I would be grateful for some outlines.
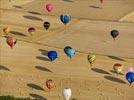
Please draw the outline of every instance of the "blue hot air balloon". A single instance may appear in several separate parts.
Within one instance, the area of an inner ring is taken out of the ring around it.
[[[58,56],[57,52],[55,51],[49,51],[48,54],[48,58],[52,61],[54,61]]]
[[[128,72],[126,75],[127,82],[128,81],[131,85],[134,81],[134,72]]]
[[[69,15],[61,15],[60,18],[61,21],[65,26],[68,22],[69,24],[70,19],[71,21],[71,16]]]
[[[68,57],[72,58],[75,54],[75,50],[71,47],[70,46],[66,46],[64,49],[64,51]]]

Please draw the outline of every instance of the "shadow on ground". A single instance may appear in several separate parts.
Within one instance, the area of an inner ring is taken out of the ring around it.
[[[126,62],[127,61],[123,59],[115,56],[107,56],[110,58],[116,60],[122,61]]]
[[[29,15],[26,15],[22,17],[24,17],[24,18],[37,21],[42,21],[44,20],[38,17]]]
[[[26,37],[27,35],[24,34],[20,32],[14,31],[10,31],[11,34],[22,36]]]
[[[33,100],[46,100],[48,99],[44,97],[37,94],[30,93],[29,95],[35,99]]]
[[[91,68],[92,71],[102,74],[106,74],[110,75],[110,73],[104,70],[97,68]]]
[[[43,55],[47,56],[48,52],[47,50],[39,49],[38,49],[41,53]]]
[[[14,8],[22,9],[22,7],[17,5],[13,5]]]
[[[38,56],[36,56],[36,60],[37,59],[45,61],[49,61],[51,60],[46,57]]]
[[[51,72],[52,74],[52,71],[47,68],[40,66],[35,66],[35,68],[42,71]]]
[[[105,79],[115,82],[119,83],[126,84],[126,82],[118,78],[111,76],[104,76]]]
[[[2,65],[0,65],[0,70],[10,71],[10,69]]]
[[[97,9],[103,9],[101,7],[92,5],[90,6],[89,7]]]
[[[41,13],[33,11],[28,11],[28,13],[36,15],[41,15]]]
[[[62,1],[69,2],[73,2],[75,1],[69,0],[64,0]]]
[[[37,90],[45,91],[41,86],[31,83],[30,83],[26,85],[29,87]]]

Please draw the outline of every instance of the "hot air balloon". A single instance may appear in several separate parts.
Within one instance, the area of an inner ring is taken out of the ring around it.
[[[49,51],[48,54],[48,58],[52,61],[54,61],[58,56],[57,52],[55,51]]]
[[[91,66],[92,66],[93,62],[96,60],[96,56],[93,54],[89,54],[87,57],[88,60]]]
[[[119,31],[117,30],[112,30],[111,33],[111,35],[115,41],[115,38],[119,35]]]
[[[50,79],[46,81],[46,87],[50,90],[56,86],[54,82],[52,82],[54,81]]]
[[[3,32],[7,35],[8,35],[10,31],[10,27],[5,27],[4,29],[3,27]]]
[[[133,67],[129,67],[128,70],[128,72],[134,72],[134,68]]]
[[[63,96],[65,100],[69,100],[72,94],[72,92],[70,88],[65,88],[63,91]]]
[[[123,68],[122,64],[117,63],[113,65],[113,67],[114,71],[118,74],[121,74],[123,69]]]
[[[12,48],[13,48],[13,47],[17,42],[16,38],[14,37],[7,37],[7,40],[6,41],[8,45]]]
[[[45,21],[43,25],[46,30],[48,30],[50,26],[50,23],[46,21],[46,23]]]
[[[126,78],[127,80],[130,84],[131,85],[134,81],[134,72],[129,72],[126,74]]]
[[[61,15],[60,18],[61,21],[65,26],[68,22],[69,24],[70,19],[71,21],[71,16],[69,15]]]
[[[103,4],[103,0],[100,0],[100,3]]]
[[[53,5],[49,3],[49,4],[46,5],[46,8],[48,12],[51,12],[53,9]]]
[[[28,27],[28,31],[31,36],[36,32],[36,29],[34,27],[30,27],[29,29]]]
[[[67,45],[64,49],[65,54],[69,57],[71,58],[75,55],[75,51],[72,47],[68,46]]]

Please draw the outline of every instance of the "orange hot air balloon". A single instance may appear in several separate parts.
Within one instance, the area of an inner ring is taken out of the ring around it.
[[[52,82],[54,81],[50,79],[46,81],[46,85],[49,90],[50,90],[56,86],[54,82]]]
[[[8,45],[12,48],[13,48],[13,45],[14,47],[17,42],[17,39],[14,37],[7,37],[7,40],[6,41]]]
[[[10,31],[10,27],[5,27],[4,29],[3,27],[3,32],[7,35],[8,35]]]

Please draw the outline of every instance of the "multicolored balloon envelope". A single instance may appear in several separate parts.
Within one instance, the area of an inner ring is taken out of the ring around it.
[[[96,60],[96,56],[93,54],[89,54],[87,57],[88,60],[91,66],[92,66],[93,62]]]
[[[30,27],[29,29],[28,27],[28,31],[30,35],[33,35],[36,31],[37,30],[33,27]]]
[[[70,22],[71,18],[71,16],[69,15],[61,15],[60,18],[61,22],[65,25]]]
[[[64,49],[65,54],[69,57],[71,58],[75,55],[75,51],[72,47],[68,46],[67,45]]]
[[[7,37],[7,40],[6,41],[8,45],[12,48],[13,48],[13,46],[17,43],[17,39],[14,37]]]
[[[119,35],[119,31],[117,30],[112,30],[111,33],[111,35],[115,41],[115,38]]]
[[[50,79],[46,81],[46,87],[50,90],[56,86],[54,82],[52,82],[54,81]]]
[[[65,88],[63,91],[63,96],[65,100],[69,100],[72,94],[72,92],[70,88]]]
[[[52,61],[54,61],[58,56],[57,52],[55,51],[49,51],[48,54],[48,58]]]
[[[122,64],[117,63],[113,65],[113,67],[114,71],[118,74],[121,74],[123,69],[123,68]]]
[[[126,75],[127,82],[128,81],[131,85],[134,81],[134,72],[128,72]]]
[[[51,12],[53,9],[53,5],[49,3],[49,4],[46,5],[46,8],[48,12]]]
[[[45,21],[43,25],[45,29],[48,30],[50,26],[50,24],[47,20],[46,23]]]

